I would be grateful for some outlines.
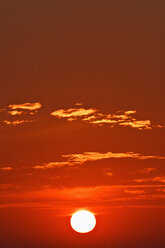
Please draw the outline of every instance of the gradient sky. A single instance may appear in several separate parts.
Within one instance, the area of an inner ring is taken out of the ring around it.
[[[0,47],[1,52],[0,69],[0,248],[51,248],[55,247],[132,248],[165,248],[164,232],[165,214],[165,119],[164,48],[165,1],[161,0],[99,0],[53,0],[14,0],[2,0],[0,4],[0,28],[1,32]],[[97,225],[94,231],[85,235],[79,235],[72,230],[69,223],[71,214],[79,209],[87,209],[96,214]]]

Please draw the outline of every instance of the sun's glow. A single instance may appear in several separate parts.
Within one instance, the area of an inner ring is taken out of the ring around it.
[[[82,233],[87,233],[93,230],[96,224],[96,219],[93,213],[90,212],[86,210],[81,210],[79,211],[78,211],[72,215],[71,220],[71,225],[73,229],[77,232]]]

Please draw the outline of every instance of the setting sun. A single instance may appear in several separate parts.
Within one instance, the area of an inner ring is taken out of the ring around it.
[[[94,215],[90,212],[85,210],[80,210],[82,211],[79,211],[73,214],[71,218],[71,225],[73,229],[77,232],[82,233],[87,233],[93,230],[96,224],[96,219]]]

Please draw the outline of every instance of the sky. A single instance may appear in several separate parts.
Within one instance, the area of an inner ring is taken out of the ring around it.
[[[69,0],[23,0],[2,0],[0,4],[0,28],[1,32],[0,47],[1,56],[0,61],[0,247],[5,248],[51,248],[55,247],[126,248],[165,248],[164,228],[165,218],[165,117],[164,53],[164,44],[165,2],[161,0],[101,0]],[[83,208],[95,214],[97,223],[95,229],[88,234],[77,234],[70,226],[70,218],[73,213]]]

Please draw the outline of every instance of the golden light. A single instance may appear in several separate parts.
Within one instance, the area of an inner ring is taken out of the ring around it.
[[[90,212],[86,210],[82,210],[78,211],[72,215],[71,220],[71,225],[74,231],[75,230],[76,232],[83,233],[87,233],[93,230],[96,224],[96,219],[93,213]]]

